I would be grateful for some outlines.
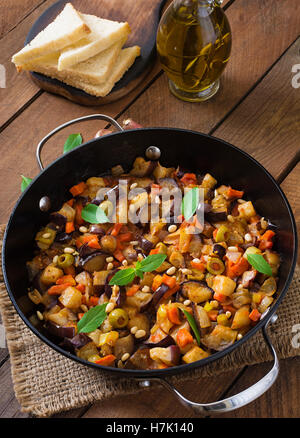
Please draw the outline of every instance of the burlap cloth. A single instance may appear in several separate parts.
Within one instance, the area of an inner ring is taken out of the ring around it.
[[[11,360],[13,381],[15,393],[23,411],[39,417],[46,417],[58,412],[86,405],[118,395],[135,393],[140,390],[137,382],[132,379],[108,375],[81,365],[70,360],[57,353],[39,340],[26,326],[16,312],[9,298],[3,282],[3,276],[0,268],[0,308],[6,332],[6,337]],[[297,268],[292,283],[286,296],[277,311],[278,321],[268,329],[275,347],[281,359],[300,355],[300,348],[291,341],[294,335],[291,328],[300,322],[300,281],[299,268]],[[168,378],[172,383],[215,375],[241,368],[246,365],[264,362],[273,359],[259,331],[254,337],[230,354],[217,361],[193,371]],[[0,226],[0,248],[2,243],[4,226]]]

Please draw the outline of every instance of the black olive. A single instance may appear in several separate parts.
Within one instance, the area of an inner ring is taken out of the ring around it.
[[[222,245],[218,244],[214,244],[213,249],[213,253],[218,255],[222,260],[226,253],[226,250]]]

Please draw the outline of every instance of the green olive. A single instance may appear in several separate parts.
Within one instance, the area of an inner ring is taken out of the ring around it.
[[[214,275],[218,275],[222,274],[225,268],[224,264],[219,258],[215,257],[210,257],[207,262],[207,267],[208,272]]]
[[[114,328],[124,328],[128,323],[128,316],[125,310],[120,308],[116,308],[109,313],[109,322],[112,326]]]
[[[101,238],[101,246],[103,250],[112,253],[114,253],[116,249],[117,245],[117,241],[115,237],[114,236],[106,235]]]
[[[58,267],[62,268],[62,269],[70,267],[74,262],[74,258],[73,255],[66,253],[59,256],[57,262]]]
[[[215,237],[215,241],[218,242],[225,242],[228,237],[229,230],[225,225],[221,225],[218,229]]]

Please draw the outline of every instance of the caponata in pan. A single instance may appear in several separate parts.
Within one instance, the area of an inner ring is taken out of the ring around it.
[[[36,239],[36,255],[27,263],[31,285],[28,295],[36,306],[45,329],[59,344],[72,351],[79,357],[103,366],[140,369],[162,369],[203,359],[231,345],[245,335],[263,316],[275,299],[280,261],[279,254],[274,250],[275,232],[268,228],[268,221],[259,215],[251,201],[246,199],[244,192],[226,185],[219,185],[215,178],[208,173],[204,176],[174,168],[168,168],[157,162],[149,162],[138,156],[128,174],[118,164],[118,171],[104,177],[94,176],[69,188],[70,196],[57,212],[51,212],[48,225],[37,232]]]

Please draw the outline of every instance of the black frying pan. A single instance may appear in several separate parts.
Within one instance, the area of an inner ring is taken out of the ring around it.
[[[297,239],[295,223],[291,209],[284,194],[271,175],[259,163],[246,153],[222,140],[200,133],[181,129],[161,128],[151,128],[119,132],[92,140],[57,159],[38,175],[19,199],[14,209],[7,226],[3,246],[3,273],[9,295],[18,313],[28,327],[43,341],[54,349],[67,357],[83,364],[125,377],[138,378],[145,387],[153,381],[158,381],[168,389],[173,391],[180,401],[199,412],[207,411],[222,412],[235,409],[249,403],[267,390],[275,380],[278,374],[278,362],[276,354],[266,334],[266,325],[275,318],[274,312],[284,296],[292,278],[297,256]],[[150,145],[156,145],[161,151],[160,163],[168,167],[175,167],[179,164],[193,172],[202,173],[209,172],[221,183],[230,185],[246,192],[246,196],[253,201],[257,212],[269,219],[277,228],[277,250],[281,255],[281,264],[277,298],[264,318],[240,340],[231,346],[200,361],[161,370],[127,370],[100,366],[83,360],[57,346],[51,338],[32,325],[28,319],[35,310],[33,304],[25,298],[29,284],[25,262],[33,257],[34,237],[39,228],[48,222],[49,211],[56,211],[67,198],[68,188],[82,180],[101,174],[117,164],[121,164],[125,170],[129,170],[136,156],[143,156]],[[266,341],[274,357],[274,365],[270,372],[254,385],[241,393],[223,401],[204,405],[191,402],[178,393],[163,377],[185,372],[212,362],[238,348],[261,328]],[[92,115],[66,123],[53,131],[40,142],[37,156],[41,169],[40,153],[43,146],[52,135],[65,127],[78,121],[94,119],[103,119],[109,121],[117,128],[122,129],[113,119],[102,115]],[[47,213],[40,210],[40,199],[46,196],[51,200],[51,208]]]

